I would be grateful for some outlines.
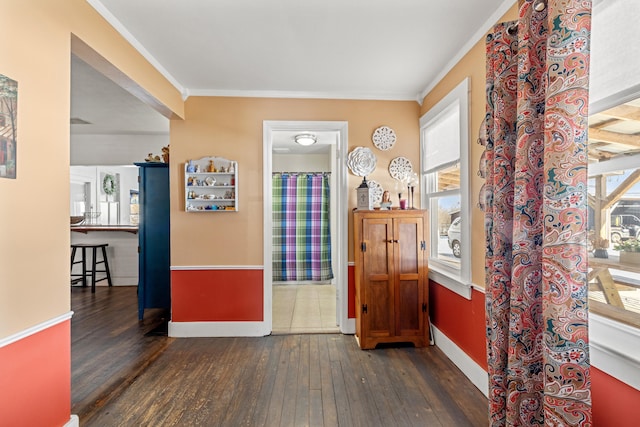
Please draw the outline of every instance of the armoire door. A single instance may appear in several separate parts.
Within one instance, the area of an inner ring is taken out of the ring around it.
[[[395,334],[399,336],[424,336],[424,317],[426,309],[424,294],[425,281],[424,256],[425,250],[423,234],[423,217],[406,217],[393,219],[394,253],[395,311]]]
[[[393,224],[391,219],[371,218],[363,218],[362,223],[362,237],[364,245],[361,252],[363,269],[363,290],[364,300],[359,308],[363,321],[363,337],[368,338],[388,337],[394,335],[394,302],[393,279],[394,275],[393,256]]]

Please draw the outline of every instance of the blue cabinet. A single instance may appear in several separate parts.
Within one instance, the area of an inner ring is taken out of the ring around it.
[[[139,168],[139,271],[138,294],[138,318],[142,321],[145,308],[170,308],[170,203],[169,170],[168,163],[135,163]]]

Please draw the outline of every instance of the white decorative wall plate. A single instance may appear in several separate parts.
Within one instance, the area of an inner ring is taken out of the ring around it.
[[[407,158],[403,157],[395,157],[390,163],[389,168],[389,172],[392,177],[398,180],[401,180],[407,177],[412,171],[412,164]]]
[[[485,117],[485,120],[483,120],[479,130],[479,134],[478,136],[477,143],[483,146],[486,146],[487,142],[487,127],[489,124],[489,117]]]
[[[369,148],[363,147],[355,147],[348,155],[347,165],[353,174],[357,176],[364,176],[368,175],[374,171],[377,163],[377,158]]]
[[[489,207],[492,200],[492,195],[491,193],[493,188],[491,184],[486,183],[482,185],[482,186],[479,192],[478,199],[478,207],[485,213],[488,206]]]
[[[479,163],[479,167],[478,174],[481,178],[486,179],[487,167],[486,150],[484,150],[481,155],[481,157]]]
[[[381,126],[374,131],[372,138],[374,146],[379,149],[383,151],[388,150],[392,148],[396,141],[396,135],[394,130],[386,126]]]
[[[382,201],[383,189],[376,181],[367,179],[367,181],[369,189],[369,193],[371,202],[371,204],[378,204]]]

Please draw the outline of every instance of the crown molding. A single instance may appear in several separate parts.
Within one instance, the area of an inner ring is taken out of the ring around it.
[[[317,92],[295,91],[261,90],[241,90],[195,89],[187,89],[188,96],[234,97],[271,98],[319,99],[369,100],[394,101],[415,101],[416,97],[414,93],[372,93],[338,92]]]

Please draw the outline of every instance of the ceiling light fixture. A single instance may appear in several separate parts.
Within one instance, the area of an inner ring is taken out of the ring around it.
[[[300,134],[295,136],[295,142],[300,145],[307,146],[312,145],[317,142],[317,139],[315,135],[309,134]]]

